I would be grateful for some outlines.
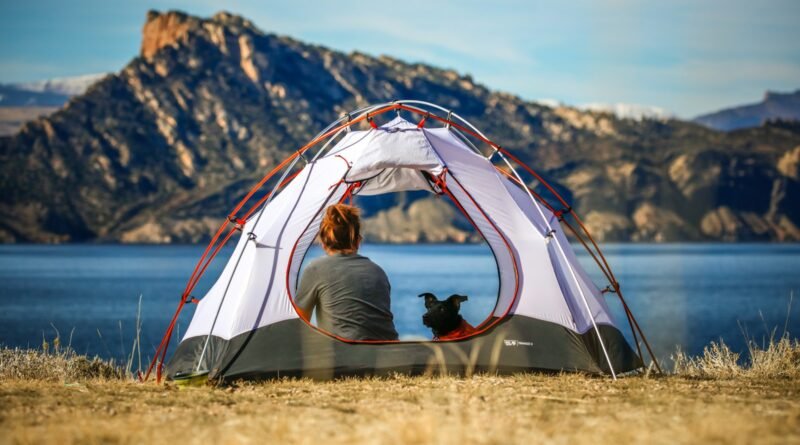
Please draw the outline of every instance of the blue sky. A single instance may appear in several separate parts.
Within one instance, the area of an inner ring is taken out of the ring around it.
[[[266,32],[274,32],[345,51],[357,50],[375,55],[386,54],[409,61],[428,63],[471,74],[480,83],[530,99],[555,99],[569,104],[622,102],[659,106],[686,117],[732,105],[758,101],[766,90],[792,91],[800,87],[800,1],[794,0],[594,1],[510,1],[436,0],[392,2],[342,0],[323,2],[309,0],[290,2],[235,0],[224,2],[199,1],[3,0],[0,4],[0,82],[26,81],[119,70],[138,53],[141,29],[147,9],[177,9],[207,17],[222,9],[246,16]]]

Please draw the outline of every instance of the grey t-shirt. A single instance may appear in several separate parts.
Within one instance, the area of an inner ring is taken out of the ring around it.
[[[390,284],[384,271],[366,257],[356,254],[349,255],[335,254],[313,260],[307,265],[301,277],[295,303],[310,316],[312,309],[316,309],[316,317],[318,327],[340,337],[353,340],[396,340],[398,336],[393,323],[393,316],[390,309]]]

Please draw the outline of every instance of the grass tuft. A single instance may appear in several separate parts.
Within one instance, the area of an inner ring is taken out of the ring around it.
[[[46,350],[1,348],[0,353],[0,380],[55,381],[71,382],[100,379],[107,380],[119,380],[125,378],[124,370],[112,361],[106,361],[96,357],[92,358],[77,354],[74,350],[67,348],[56,348],[52,351]]]
[[[722,340],[718,343],[713,341],[709,346],[705,347],[702,355],[695,357],[689,356],[679,348],[673,356],[675,374],[684,376],[717,379],[728,379],[741,377],[758,379],[771,378],[800,378],[800,340],[790,338],[789,334],[785,334],[778,340],[771,339],[764,347],[748,339],[747,357],[743,360],[739,353],[733,352]]]

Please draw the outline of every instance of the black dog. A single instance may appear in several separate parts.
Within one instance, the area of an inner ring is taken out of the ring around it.
[[[445,340],[464,337],[475,332],[475,328],[465,321],[459,313],[461,303],[468,300],[467,296],[453,294],[445,300],[441,301],[433,294],[427,292],[419,295],[419,297],[424,297],[427,311],[422,317],[423,324],[427,327],[431,328],[434,336],[434,340]]]

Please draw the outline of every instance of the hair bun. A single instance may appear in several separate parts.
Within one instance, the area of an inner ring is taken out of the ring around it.
[[[355,253],[361,240],[360,229],[360,213],[358,208],[348,205],[339,203],[328,207],[326,211],[320,226],[319,238],[326,250],[337,252]]]

